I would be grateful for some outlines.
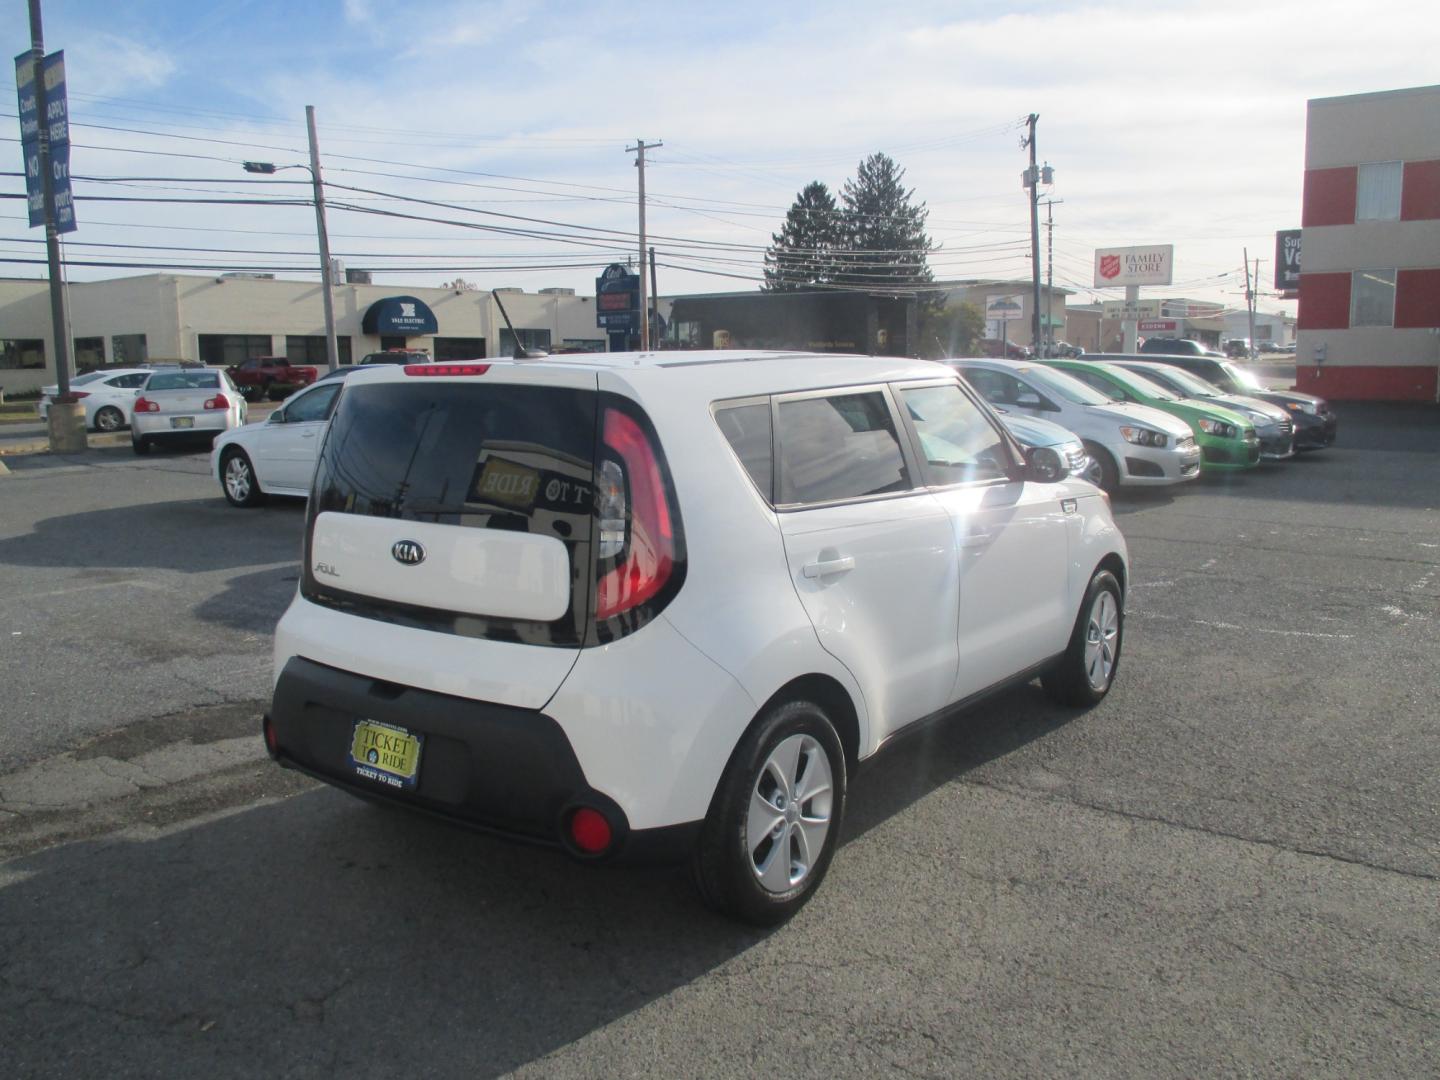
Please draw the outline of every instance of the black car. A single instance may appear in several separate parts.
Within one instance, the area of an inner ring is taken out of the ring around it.
[[[1288,410],[1295,424],[1295,447],[1296,451],[1322,449],[1335,443],[1338,426],[1338,418],[1329,403],[1323,398],[1291,390],[1273,390],[1265,387],[1251,371],[1222,357],[1163,354],[1087,354],[1082,359],[1101,361],[1142,360],[1169,364],[1187,371],[1217,386],[1227,393],[1251,396],[1280,406]]]

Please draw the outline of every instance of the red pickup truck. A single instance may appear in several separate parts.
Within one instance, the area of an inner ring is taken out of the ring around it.
[[[314,382],[318,376],[318,369],[313,366],[291,364],[287,358],[279,356],[251,357],[237,365],[230,366],[227,371],[236,386],[248,400],[256,400],[267,396],[272,400],[279,400],[298,389]]]

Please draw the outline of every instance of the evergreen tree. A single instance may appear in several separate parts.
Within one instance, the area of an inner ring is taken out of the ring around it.
[[[903,186],[905,171],[884,153],[875,153],[860,162],[855,179],[846,181],[841,192],[845,253],[841,259],[838,283],[861,288],[869,286],[916,286],[934,281],[927,263],[927,255],[933,245],[925,229],[928,213],[925,203],[912,203],[914,191]]]
[[[824,183],[812,180],[799,194],[788,212],[781,231],[772,235],[772,244],[765,255],[763,292],[793,291],[833,283],[835,279],[835,252],[843,239],[842,216],[833,197]]]

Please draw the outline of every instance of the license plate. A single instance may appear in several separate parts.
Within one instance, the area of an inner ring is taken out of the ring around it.
[[[408,732],[399,727],[370,720],[357,720],[354,725],[349,759],[356,773],[365,778],[394,788],[411,789],[416,786],[419,762],[423,741],[423,735]]]
[[[194,417],[185,416],[171,417],[171,426],[176,429],[193,428]]]

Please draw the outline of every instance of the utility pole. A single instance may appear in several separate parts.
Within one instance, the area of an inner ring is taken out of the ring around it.
[[[1028,147],[1030,160],[1027,178],[1030,202],[1032,283],[1032,347],[1038,352],[1041,346],[1041,298],[1038,205],[1038,189],[1040,174],[1037,162],[1036,137],[1037,114],[1031,113],[1027,120],[1029,133],[1022,144]]]
[[[647,246],[645,216],[646,203],[645,194],[645,151],[663,146],[663,142],[648,144],[638,137],[636,146],[626,148],[626,152],[638,152],[635,164],[638,170],[639,283],[639,312],[641,319],[641,351],[650,351],[650,340],[645,267]]]
[[[1247,359],[1253,359],[1255,354],[1255,305],[1256,293],[1252,285],[1248,248],[1243,249],[1246,278],[1246,300],[1248,319],[1248,329],[1249,335],[1247,349]],[[1255,271],[1258,285],[1258,260]]]
[[[58,231],[56,225],[54,179],[51,164],[47,95],[43,70],[44,48],[41,0],[29,0],[28,6],[31,35],[31,58],[38,125],[38,159],[42,182],[45,232],[58,396],[60,403],[68,401],[70,393],[70,345]],[[77,446],[71,445],[77,441],[73,432],[63,432],[59,441],[68,449],[83,449],[88,445],[81,411]],[[67,415],[67,409],[61,408],[50,425],[52,449],[57,448],[56,423]]]
[[[653,245],[649,250],[649,263],[651,306],[650,320],[651,326],[658,328],[658,289],[656,273],[656,254]],[[656,341],[655,346],[658,351],[660,343]]]
[[[1047,214],[1046,228],[1047,232],[1047,255],[1046,288],[1047,300],[1053,303],[1053,205],[1063,204],[1064,200],[1052,200],[1046,200]],[[1044,355],[1049,356],[1053,348],[1053,328],[1047,319],[1045,338],[1046,347]]]
[[[333,372],[339,367],[339,360],[334,311],[332,269],[325,215],[324,197],[314,107],[306,105],[306,116],[314,202],[321,264],[322,292],[328,370]]]

